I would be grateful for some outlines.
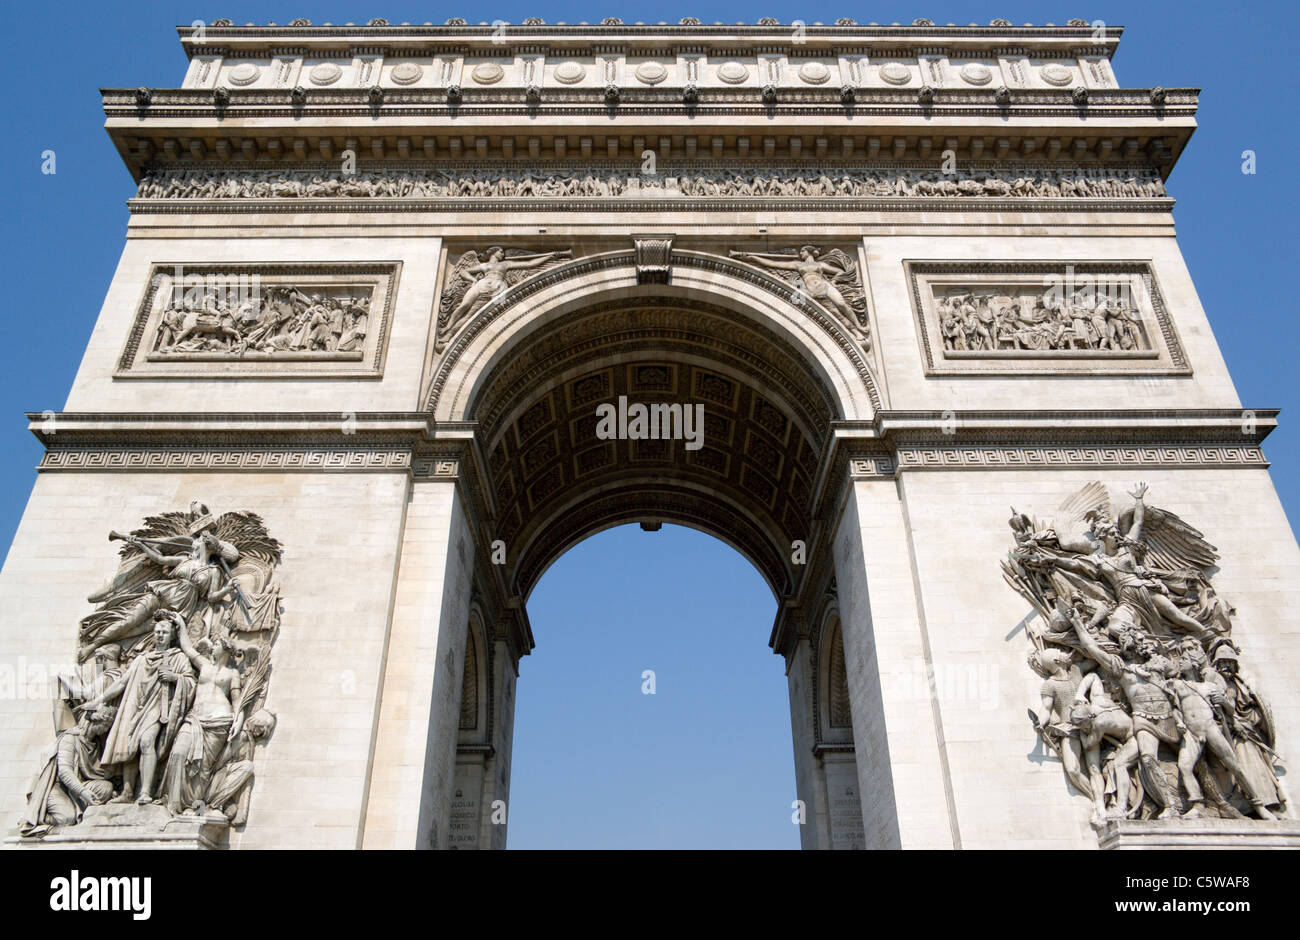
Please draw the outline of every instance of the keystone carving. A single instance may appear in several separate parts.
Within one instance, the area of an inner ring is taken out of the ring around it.
[[[635,252],[635,259],[638,283],[667,283],[670,277],[673,236],[638,236],[634,238]]]

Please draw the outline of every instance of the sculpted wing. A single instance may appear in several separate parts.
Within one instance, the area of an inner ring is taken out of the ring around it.
[[[279,563],[282,545],[270,536],[261,517],[251,512],[227,512],[218,518],[214,526],[214,533],[218,538],[235,546],[241,552],[241,561],[247,557],[256,557],[270,567]]]
[[[467,269],[479,263],[477,251],[471,250],[463,253],[448,273],[439,307],[439,325],[444,327],[451,312],[457,308],[474,279]]]
[[[262,519],[252,512],[227,512],[215,524],[215,535],[235,546],[241,553],[230,574],[239,585],[249,608],[247,617],[237,603],[227,603],[223,623],[233,632],[248,633],[276,629],[279,623],[279,585],[271,583],[273,573],[280,560],[282,545],[270,536]]]
[[[1208,570],[1215,567],[1219,556],[1216,548],[1205,539],[1202,533],[1171,512],[1149,506],[1145,509],[1142,538],[1146,545],[1145,565],[1171,572],[1193,569],[1208,578]],[[1126,532],[1131,528],[1134,514],[1131,509],[1121,515],[1118,521],[1120,530]]]
[[[866,312],[866,299],[857,274],[857,263],[844,251],[837,248],[826,252],[819,259],[836,267],[840,271],[832,279],[850,306],[860,315]]]
[[[570,250],[546,253],[552,256],[538,267],[530,268],[507,269],[504,274],[504,278],[508,286],[512,287],[524,280],[537,275],[560,263],[572,254]],[[525,249],[506,249],[505,260],[537,259],[540,253],[526,251]]]
[[[1093,543],[1089,535],[1092,516],[1098,514],[1110,515],[1110,502],[1108,492],[1103,484],[1098,481],[1092,481],[1065,499],[1058,509],[1053,524],[1062,549],[1088,554],[1093,551]]]
[[[1047,555],[1071,555],[1090,569],[1087,573],[1069,572],[1057,567],[1030,567],[1023,564],[1021,552],[1013,551],[1001,563],[1004,580],[1033,606],[1045,620],[1049,620],[1057,602],[1075,592],[1099,602],[1113,603],[1114,599],[1105,583],[1092,570],[1088,557],[1093,549],[1093,542],[1089,535],[1091,514],[1102,512],[1109,513],[1109,496],[1105,486],[1094,480],[1067,497],[1061,504],[1050,526],[1044,526],[1037,518],[1030,521],[1035,532],[1044,532],[1049,528],[1056,533],[1058,547],[1051,546],[1050,541],[1040,543],[1037,550]],[[1048,596],[1049,591],[1055,595],[1056,601]]]

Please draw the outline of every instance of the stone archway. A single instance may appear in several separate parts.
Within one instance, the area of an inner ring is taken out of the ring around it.
[[[440,601],[440,623],[425,633],[441,664],[429,682],[433,710],[425,734],[417,844],[448,845],[448,832],[475,833],[479,844],[495,844],[487,788],[507,794],[510,722],[499,707],[513,701],[514,664],[533,644],[525,602],[543,572],[568,548],[602,529],[629,522],[682,524],[711,534],[738,550],[764,577],[780,608],[770,643],[793,632],[809,637],[810,601],[834,590],[835,573],[825,508],[836,456],[836,427],[869,420],[881,403],[867,355],[829,314],[776,279],[737,261],[697,252],[676,253],[669,283],[640,283],[633,252],[616,252],[572,262],[525,281],[481,309],[431,369],[426,401],[440,429],[455,429],[460,449],[442,480],[417,481],[408,512],[437,525],[448,523],[446,555],[421,590],[428,604]],[[861,830],[861,809],[852,801],[827,802],[824,754],[815,725],[803,719],[832,694],[830,673],[817,666],[807,678],[797,649],[780,649],[791,665],[792,725],[802,805],[817,805],[818,824],[805,827],[804,846],[831,848],[832,815],[835,833]],[[630,405],[699,407],[703,437],[689,450],[684,440],[629,436],[605,440],[598,432],[597,407],[622,400]],[[491,732],[467,741],[464,696],[486,706]],[[380,724],[379,754],[390,736],[420,744],[418,721]],[[451,723],[442,713],[457,701],[460,731],[454,752],[430,730]],[[853,770],[853,728],[838,728],[834,761]],[[468,475],[463,464],[474,464],[467,500],[446,484]],[[481,656],[498,643],[497,669],[485,668]],[[387,844],[368,833],[365,845]],[[414,558],[429,550],[410,544]]]

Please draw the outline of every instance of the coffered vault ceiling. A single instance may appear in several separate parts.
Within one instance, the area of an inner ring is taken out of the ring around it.
[[[809,536],[811,487],[834,411],[833,401],[790,345],[771,332],[710,304],[646,294],[589,308],[542,329],[489,376],[473,411],[481,424],[497,506],[496,535],[507,545],[508,579],[525,598],[546,568],[567,548],[598,530],[629,521],[669,521],[700,528],[730,543],[755,564],[779,598],[791,588],[790,542]],[[616,402],[621,395],[631,403],[696,403],[704,405],[703,447],[689,451],[680,440],[598,440],[596,406]]]

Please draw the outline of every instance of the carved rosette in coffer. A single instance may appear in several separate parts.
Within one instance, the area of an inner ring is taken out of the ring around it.
[[[904,261],[925,369],[928,375],[1010,374],[1155,375],[1186,375],[1191,369],[1149,262],[1143,261]]]
[[[401,262],[313,264],[154,264],[115,373],[117,377],[206,377],[214,374],[264,377],[374,377],[381,376]]]

